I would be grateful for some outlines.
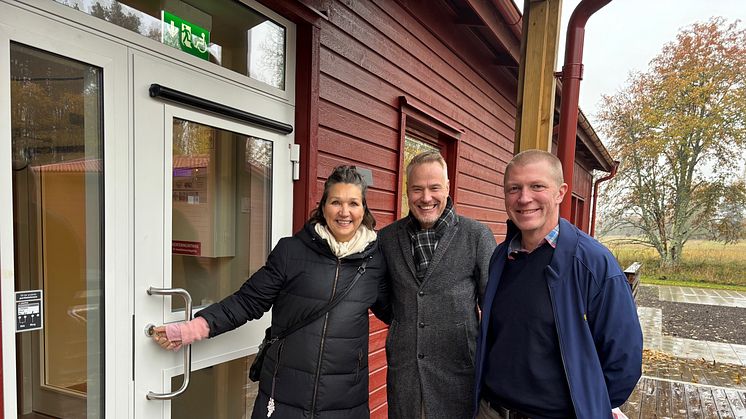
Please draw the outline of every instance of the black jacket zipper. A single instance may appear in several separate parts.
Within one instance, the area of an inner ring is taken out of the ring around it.
[[[312,418],[316,416],[315,407],[316,409],[317,394],[320,376],[320,371],[324,348],[325,338],[327,329],[329,313],[325,314],[320,344],[317,365],[311,410],[311,416]],[[341,260],[337,258],[337,264],[331,297],[329,298],[330,303],[335,297],[337,284],[338,283]]]

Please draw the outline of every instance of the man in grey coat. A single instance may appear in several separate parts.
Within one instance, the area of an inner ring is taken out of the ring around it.
[[[489,261],[496,244],[493,234],[486,226],[476,221],[456,214],[450,197],[446,162],[437,150],[416,155],[407,167],[407,196],[410,214],[385,228],[379,234],[379,240],[386,260],[391,296],[391,319],[386,346],[388,366],[387,380],[388,414],[390,419],[469,419],[473,417],[474,371],[475,348],[479,322],[478,307],[487,282]]]

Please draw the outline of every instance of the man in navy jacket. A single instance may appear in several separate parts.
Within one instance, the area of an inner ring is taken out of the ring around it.
[[[483,307],[480,333],[477,346],[475,408],[478,418],[610,418],[612,409],[622,405],[634,388],[641,374],[642,352],[642,334],[633,298],[625,277],[614,257],[605,247],[559,216],[559,206],[567,190],[560,162],[554,155],[540,150],[529,150],[515,156],[506,168],[504,182],[505,202],[509,220],[506,239],[493,253]]]

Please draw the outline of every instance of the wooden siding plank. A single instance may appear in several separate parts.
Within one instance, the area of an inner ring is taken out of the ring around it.
[[[503,175],[502,171],[504,171],[506,164],[500,162],[500,166],[497,167],[493,166],[493,169],[488,169],[469,160],[462,159],[459,168],[460,172],[488,182],[497,185],[502,189],[503,179]]]
[[[393,213],[389,212],[385,212],[375,211],[371,210],[372,213],[377,223],[376,229],[381,229],[395,221],[394,217],[395,217]]]
[[[465,159],[481,165],[487,170],[494,170],[498,167],[504,169],[507,164],[513,157],[512,152],[492,146],[490,148],[489,144],[479,144],[463,141],[460,148],[460,156]]]
[[[507,227],[505,223],[498,223],[486,222],[482,221],[482,223],[486,225],[492,232],[495,237],[497,244],[503,241],[507,231]]]
[[[491,51],[474,51],[483,45],[482,41],[475,38],[469,30],[459,31],[458,27],[443,24],[443,22],[453,22],[452,16],[445,14],[443,8],[433,7],[421,2],[411,2],[412,9],[406,10],[394,2],[385,0],[374,1],[382,13],[364,13],[373,9],[364,10],[368,3],[358,2],[353,6],[356,13],[413,56],[438,74],[452,74],[458,76],[458,84],[469,85],[481,94],[474,100],[497,105],[514,118],[515,114],[515,99],[505,92],[516,92],[516,80],[512,77],[497,77],[498,71],[489,71],[494,69]],[[463,57],[467,52],[474,52],[468,57]],[[520,46],[520,40],[515,39],[516,45]],[[467,42],[470,37],[476,42]],[[434,32],[444,30],[439,35]],[[477,64],[482,68],[476,69]]]
[[[369,311],[369,329],[371,333],[374,332],[386,329],[388,328],[388,325],[387,325],[383,322],[373,315],[373,313]]]
[[[327,101],[321,101],[319,107],[319,122],[321,126],[340,132],[344,132],[390,150],[398,150],[399,144],[399,130],[381,124],[376,121],[365,118],[346,109]]]
[[[482,137],[492,139],[504,149],[513,152],[514,120],[502,120],[486,111],[469,107],[461,110],[458,106],[458,100],[464,96],[454,91],[444,91],[438,86],[433,86],[428,76],[414,75],[403,70],[394,68],[385,58],[370,51],[366,45],[362,45],[346,34],[341,32],[321,31],[323,45],[348,60],[348,72],[343,72],[341,63],[336,61],[334,66],[327,66],[326,62],[322,61],[322,78],[329,74],[351,86],[357,86],[359,78],[364,77],[363,70],[395,85],[406,95],[410,95],[429,107],[428,111],[463,126],[467,130],[478,133]],[[321,89],[320,96],[325,99],[329,99],[325,91]],[[468,114],[473,118],[463,118]],[[335,94],[334,99],[340,99]]]
[[[369,339],[369,353],[379,350],[385,347],[386,339],[388,333],[388,329],[384,329],[370,334]]]
[[[396,175],[390,171],[374,167],[370,167],[363,163],[349,159],[344,159],[337,156],[325,155],[318,155],[319,169],[319,174],[326,176],[331,173],[334,168],[341,165],[354,165],[365,168],[370,169],[372,173],[374,185],[372,187],[383,190],[392,191],[396,189]]]
[[[373,119],[386,126],[398,129],[399,119],[399,113],[398,108],[393,102],[389,104],[380,100],[378,96],[372,96],[373,92],[363,92],[355,90],[351,86],[322,73],[319,78],[320,92],[321,99],[335,103],[360,115],[368,115]],[[351,77],[356,77],[360,74],[352,74]]]
[[[466,205],[477,208],[502,211],[504,208],[503,201],[485,191],[486,192],[476,192],[460,189],[459,192],[459,199],[458,206],[460,207]]]
[[[375,407],[376,408],[371,407],[371,411],[370,418],[373,419],[387,419],[388,417],[387,404],[385,403],[380,405]]]
[[[398,154],[394,151],[388,150],[377,145],[356,139],[335,131],[331,131],[323,127],[319,127],[319,152],[328,154],[340,157],[351,156],[358,158],[361,163],[380,168],[390,168],[395,167],[398,160]]]
[[[574,166],[573,175],[573,190],[572,192],[588,202],[590,202],[592,185],[592,174],[587,170],[583,168],[576,163]]]
[[[502,205],[502,200],[503,196],[502,191],[502,185],[490,182],[483,178],[477,173],[476,176],[461,171],[459,181],[459,191],[468,191],[486,193],[498,198]]]
[[[490,209],[474,207],[459,203],[456,211],[461,215],[481,221],[488,221],[507,222],[507,214],[503,210],[497,209]]]
[[[386,358],[385,349],[381,348],[381,349],[374,351],[369,352],[369,369],[372,371],[382,368],[386,366]]]
[[[352,86],[362,94],[375,97],[389,104],[394,108],[398,109],[399,103],[399,97],[405,93],[415,96],[412,92],[418,92],[416,87],[403,92],[404,85],[393,86],[383,79],[360,69],[357,65],[323,48],[320,53],[322,61],[326,63],[329,69],[328,73],[337,80]],[[473,119],[467,119],[468,115],[463,112],[455,115],[461,117],[462,121],[457,121],[467,129],[467,134],[462,137],[462,141],[468,141],[489,154],[494,154],[506,152],[512,157],[513,144],[512,140],[513,132],[509,131],[501,132],[495,132],[494,128]],[[426,110],[441,118],[445,118],[449,121],[454,120],[441,113],[439,109],[433,108],[427,108]],[[453,105],[447,102],[437,104],[442,109],[452,109]]]
[[[386,385],[386,380],[387,368],[385,367],[372,372],[371,371],[369,378],[369,389],[376,389],[382,386]]]
[[[502,95],[494,96],[486,95],[474,86],[470,81],[441,62],[423,62],[421,57],[426,57],[432,60],[436,57],[432,50],[418,45],[415,38],[402,38],[403,28],[396,31],[390,31],[391,38],[380,32],[379,28],[386,28],[385,23],[391,22],[391,18],[383,17],[380,11],[366,14],[369,19],[378,19],[375,25],[370,23],[341,4],[335,2],[331,22],[340,30],[336,33],[343,33],[352,38],[346,41],[347,49],[335,48],[337,52],[348,52],[353,49],[372,51],[388,60],[392,69],[396,68],[418,80],[427,80],[427,85],[444,96],[454,98],[460,97],[467,100],[453,104],[474,115],[484,114],[489,111],[482,104],[492,103],[490,114],[500,118],[504,121],[516,118],[509,111],[514,105],[506,100],[502,106],[495,102],[494,98],[503,99]],[[356,2],[356,9],[362,11],[371,3]],[[350,48],[349,46],[356,43],[365,48]],[[407,43],[403,46],[397,43],[400,39]],[[383,78],[396,81],[399,77],[389,78]],[[328,45],[322,35],[322,43]],[[414,52],[420,52],[420,56],[415,56]],[[363,61],[352,59],[358,63]]]
[[[369,398],[369,406],[378,406],[383,405],[386,401],[386,387],[381,387],[371,391]]]
[[[395,198],[391,192],[378,190],[377,189],[369,188],[366,195],[366,200],[369,208],[372,212],[375,210],[384,210],[393,207],[393,203],[395,202]],[[323,194],[324,183],[324,179],[317,179],[317,197],[316,203],[320,199]],[[378,218],[376,218],[377,222]]]

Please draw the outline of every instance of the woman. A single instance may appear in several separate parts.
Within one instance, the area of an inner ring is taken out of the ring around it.
[[[235,294],[198,312],[193,321],[158,327],[154,339],[164,348],[174,350],[185,344],[232,330],[272,309],[271,336],[275,336],[325,307],[334,297],[348,287],[365,261],[363,273],[342,301],[324,316],[270,346],[262,366],[258,395],[251,418],[368,418],[368,308],[372,308],[377,315],[382,315],[386,304],[385,268],[376,240],[375,221],[367,205],[365,197],[367,186],[353,165],[336,167],[325,183],[322,198],[303,229],[290,238],[282,238],[271,252],[264,267],[251,276]]]

